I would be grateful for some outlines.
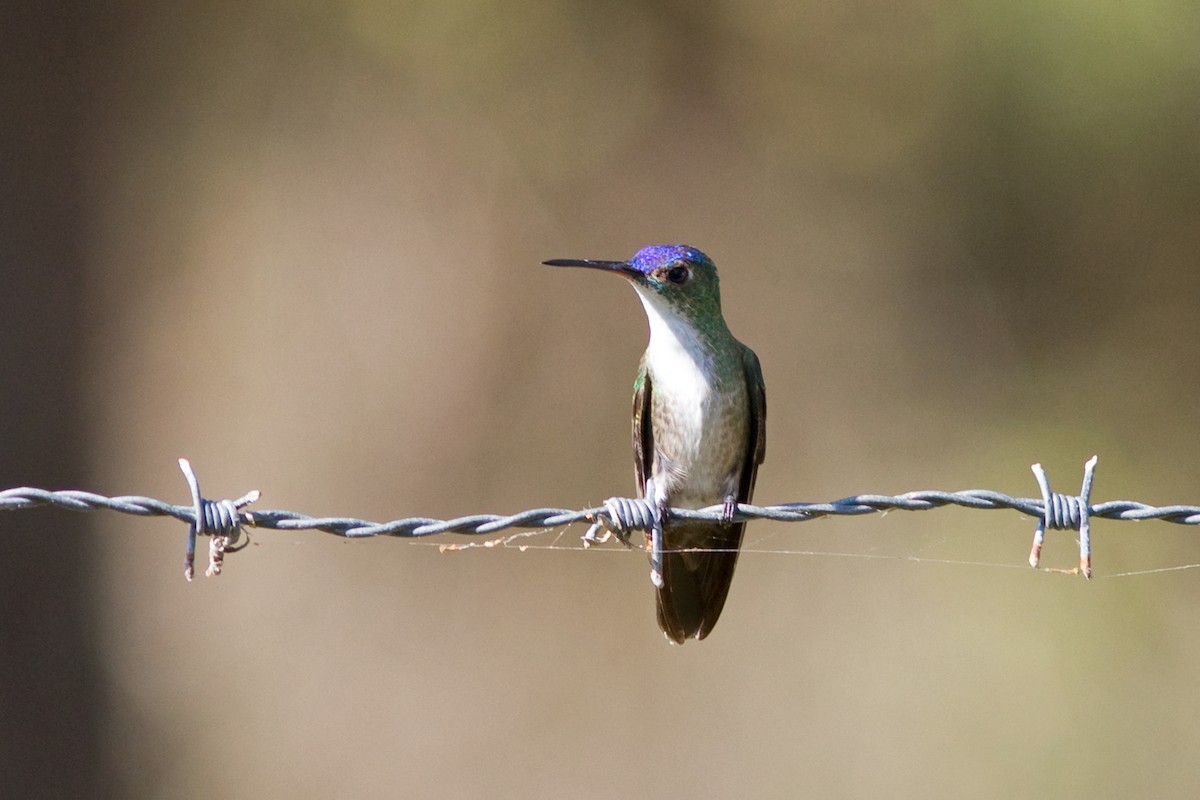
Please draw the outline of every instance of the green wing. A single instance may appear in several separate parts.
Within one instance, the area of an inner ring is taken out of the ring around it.
[[[738,498],[740,503],[750,503],[754,488],[758,466],[765,460],[766,420],[766,407],[765,386],[759,359],[751,349],[743,345],[743,367],[749,396],[750,414],[750,429],[748,439],[748,448],[741,478]]]

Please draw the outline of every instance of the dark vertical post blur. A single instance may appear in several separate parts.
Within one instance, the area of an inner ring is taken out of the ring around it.
[[[57,487],[79,482],[82,474],[79,368],[81,345],[79,338],[84,264],[84,212],[77,144],[83,123],[80,112],[89,35],[72,4],[11,3],[0,8],[0,174],[0,485]],[[87,582],[87,545],[78,538],[79,519],[65,525],[62,513],[49,510],[0,514],[0,780],[5,797],[93,797],[107,795],[99,751],[100,691]]]

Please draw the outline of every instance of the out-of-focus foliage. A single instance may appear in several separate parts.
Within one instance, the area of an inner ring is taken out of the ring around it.
[[[263,506],[379,519],[589,504],[632,489],[628,394],[646,329],[638,302],[618,280],[540,267],[550,257],[622,258],[651,241],[688,241],[718,262],[730,327],[762,357],[769,394],[769,445],[756,496],[763,502],[830,499],[854,493],[978,487],[1035,496],[1029,462],[1045,462],[1056,490],[1070,491],[1087,456],[1101,454],[1095,499],[1199,502],[1195,375],[1200,374],[1200,47],[1200,17],[1191,3],[575,2],[311,2],[122,6],[62,46],[80,48],[86,83],[69,112],[84,238],[78,406],[87,435],[87,488],[185,498],[174,458],[188,455],[212,497],[263,489]],[[1198,571],[1116,578],[1113,573],[1200,562],[1196,534],[1153,524],[1096,524],[1096,580],[1089,584],[1019,570],[1033,526],[1017,515],[947,512],[752,528],[728,607],[709,641],[671,649],[656,631],[645,560],[634,552],[493,549],[453,554],[398,541],[346,543],[319,535],[263,535],[216,580],[186,586],[178,575],[183,533],[164,522],[97,521],[91,648],[103,682],[104,753],[118,791],[133,797],[1092,796],[1195,796]],[[795,551],[930,558],[985,566],[807,555]],[[1055,535],[1045,561],[1071,563],[1069,535]],[[574,545],[582,529],[528,543]]]

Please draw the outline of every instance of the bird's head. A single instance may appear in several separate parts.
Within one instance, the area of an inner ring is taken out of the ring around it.
[[[584,259],[555,259],[542,262],[547,265],[556,266],[593,268],[617,273],[630,280],[648,308],[652,306],[663,312],[678,314],[693,320],[706,316],[720,317],[719,281],[715,264],[707,255],[693,247],[681,244],[645,246],[629,261],[607,261]]]

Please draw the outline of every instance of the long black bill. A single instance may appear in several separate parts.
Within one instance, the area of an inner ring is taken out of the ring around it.
[[[636,274],[636,270],[627,262],[621,261],[609,261],[585,259],[552,259],[542,262],[546,265],[564,267],[581,267],[598,269],[617,272],[629,275]]]

